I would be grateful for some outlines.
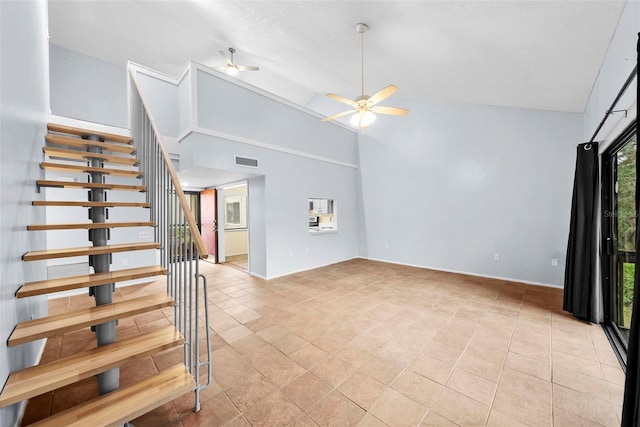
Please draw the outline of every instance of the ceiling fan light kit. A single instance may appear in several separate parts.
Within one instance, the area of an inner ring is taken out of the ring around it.
[[[227,52],[231,53],[229,59],[224,51],[219,51],[220,55],[225,59],[226,65],[219,67],[215,67],[215,69],[222,71],[231,76],[237,76],[239,73],[239,71],[258,71],[260,67],[254,66],[249,66],[239,65],[235,63],[233,57],[236,51],[233,47],[229,47]]]
[[[375,106],[379,103],[394,94],[398,89],[395,85],[390,85],[377,92],[371,96],[365,95],[364,88],[364,38],[363,34],[369,29],[368,25],[362,23],[358,23],[355,28],[360,37],[361,69],[361,94],[353,101],[335,94],[331,93],[326,94],[328,97],[351,106],[353,110],[348,110],[322,119],[322,121],[330,121],[349,114],[353,114],[350,120],[351,124],[358,127],[363,131],[377,118],[374,113],[391,115],[407,115],[409,110],[401,108],[391,107]]]

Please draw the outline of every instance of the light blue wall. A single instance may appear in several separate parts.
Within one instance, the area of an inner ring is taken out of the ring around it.
[[[51,112],[56,115],[129,129],[127,86],[127,71],[125,67],[112,64],[50,43]],[[139,74],[139,80],[162,136],[177,137],[179,132],[178,101],[178,86],[146,74]]]
[[[332,124],[322,123],[318,117],[212,75],[200,72],[197,76],[198,125],[203,132],[194,132],[180,141],[180,165],[182,170],[198,167],[241,173],[252,173],[260,176],[249,180],[249,211],[250,267],[252,273],[270,278],[345,260],[358,256],[358,206],[357,137],[354,132]],[[335,199],[338,212],[338,232],[333,234],[311,235],[308,230],[308,201],[310,197]],[[250,169],[234,166],[234,155],[259,159],[259,169]],[[220,132],[233,138],[206,135],[207,131]],[[258,145],[238,141],[255,141]]]
[[[632,70],[636,63],[636,46],[640,29],[640,2],[630,1],[626,5],[613,38],[602,65],[585,110],[584,119],[584,141],[589,141],[603,117],[605,112],[609,109],[615,97]],[[620,121],[625,119],[624,113],[619,112],[610,116],[597,136],[596,141],[604,141]],[[636,99],[636,82],[635,78],[614,109],[619,110],[633,108],[633,104]],[[606,148],[601,144],[601,152]],[[629,112],[635,116],[635,111]]]
[[[380,117],[359,139],[359,151],[365,232],[360,242],[362,255],[375,259],[435,268],[561,286],[563,279],[571,197],[575,145],[582,140],[582,115],[531,110],[396,99],[394,104],[412,110],[408,117]],[[323,99],[316,99],[313,104],[318,108],[330,107]],[[560,267],[551,267],[551,258],[559,258]],[[494,261],[494,254],[500,254],[500,261]]]
[[[296,150],[353,164],[357,163],[357,150],[355,142],[354,133],[334,124],[321,122],[319,117],[305,113],[268,97],[261,96],[250,90],[233,84],[225,80],[199,70],[197,74],[198,90],[198,123],[200,127],[256,140],[291,150]]]
[[[234,165],[234,155],[259,158],[260,168],[252,172],[263,175],[248,180],[249,208],[250,269],[251,273],[270,278],[345,260],[357,257],[357,233],[358,227],[357,206],[356,169],[259,147],[252,146],[193,132],[180,142],[181,168],[201,167],[240,172],[242,168]],[[312,235],[308,232],[308,201],[310,197],[330,198],[337,201],[339,230],[336,234]]]
[[[148,104],[161,136],[178,137],[179,131],[179,106],[183,106],[179,101],[178,86],[161,79],[154,77],[144,73],[136,73],[137,77],[141,87],[140,89],[144,95],[145,99]]]
[[[265,215],[266,203],[266,181],[264,176],[248,179],[248,216],[250,220],[249,245],[251,249],[251,255],[249,259],[249,271],[261,277],[267,277],[267,264],[266,219]]]
[[[26,225],[44,222],[44,208],[31,207],[30,201],[42,199],[42,195],[36,192],[35,180],[42,177],[38,163],[42,160],[42,149],[47,120],[49,81],[48,73],[47,2],[42,0],[25,2],[0,1],[0,90],[2,97],[0,108],[0,233],[2,240],[0,247],[0,329],[0,388],[4,385],[9,373],[36,364],[43,341],[7,348],[6,341],[17,322],[28,320],[31,316],[40,317],[47,315],[46,299],[41,297],[16,300],[15,291],[26,281],[45,279],[46,270],[44,261],[23,263],[20,257],[29,250],[43,249],[47,246],[44,233],[26,232]],[[17,423],[21,404],[16,405],[0,409],[0,426],[12,426]]]
[[[128,107],[126,87],[126,69],[122,66],[118,66],[65,48],[51,43],[50,48],[51,110],[53,114],[93,122],[124,128],[128,128]]]
[[[178,85],[178,136],[187,130],[191,123],[193,113],[191,110],[191,76],[190,71],[187,71]]]

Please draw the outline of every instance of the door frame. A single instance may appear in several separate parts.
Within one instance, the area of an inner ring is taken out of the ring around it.
[[[634,119],[625,129],[601,155],[602,170],[601,181],[601,266],[603,313],[603,328],[619,360],[626,372],[627,346],[613,318],[613,292],[618,279],[617,264],[614,260],[616,249],[616,242],[613,238],[615,217],[617,212],[617,207],[613,206],[615,193],[615,184],[617,180],[616,168],[614,166],[613,157],[629,140],[636,132],[636,123]]]
[[[214,197],[214,226],[215,228],[213,232],[214,236],[214,253],[208,255],[213,255],[215,264],[219,263],[219,236],[218,205],[218,190],[214,187],[204,189],[199,192],[200,202],[200,213],[199,224],[201,235],[203,230],[202,219],[202,192],[207,191],[213,191]]]

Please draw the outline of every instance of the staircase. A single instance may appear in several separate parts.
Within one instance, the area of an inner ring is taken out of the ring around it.
[[[39,232],[50,230],[87,230],[91,246],[34,250],[23,255],[23,262],[83,256],[88,258],[94,273],[26,283],[15,293],[18,299],[84,288],[95,298],[96,306],[18,323],[6,344],[14,346],[90,327],[96,334],[97,347],[55,361],[11,373],[0,395],[0,407],[8,406],[93,376],[98,376],[100,396],[33,424],[40,426],[92,426],[121,425],[188,392],[195,392],[195,410],[199,411],[199,392],[209,385],[200,383],[200,368],[206,368],[211,378],[210,347],[205,361],[200,361],[200,319],[205,316],[206,344],[209,348],[207,311],[201,317],[197,307],[206,304],[206,283],[198,268],[198,259],[206,255],[198,241],[200,237],[191,214],[185,209],[184,196],[166,155],[155,136],[134,142],[133,138],[51,124],[43,151],[48,160],[41,163],[41,168],[81,177],[73,181],[37,180],[39,188],[49,187],[88,191],[88,200],[71,201],[51,200],[33,202],[33,206],[56,206],[68,209],[88,209],[91,222],[29,225],[28,230]],[[184,347],[184,362],[125,388],[119,388],[119,366],[132,359],[144,357],[179,346]],[[174,325],[122,340],[116,340],[116,324],[118,320],[167,307],[174,307]],[[167,292],[136,297],[114,302],[112,298],[116,283],[143,278],[163,277],[167,278]],[[158,265],[110,271],[112,253],[156,250]],[[111,229],[127,227],[153,227],[154,241],[109,245]],[[108,222],[108,209],[141,209],[149,214],[151,221]],[[109,200],[124,191],[146,192],[146,202],[119,202]],[[154,126],[139,98],[142,125],[151,131]],[[111,176],[137,181],[130,185],[108,182]],[[200,281],[204,282],[202,302],[199,292]]]

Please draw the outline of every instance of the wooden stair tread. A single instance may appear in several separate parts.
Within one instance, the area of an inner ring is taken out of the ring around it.
[[[109,304],[82,309],[66,313],[40,318],[18,323],[7,341],[7,346],[14,346],[43,338],[62,334],[87,327],[159,309],[174,305],[173,299],[168,294],[154,294],[141,297],[134,298]]]
[[[126,176],[134,178],[140,178],[143,176],[143,172],[135,170],[92,167],[84,165],[74,165],[58,163],[42,162],[40,165],[42,169],[61,171],[67,172],[84,173],[99,172],[107,175],[122,176]]]
[[[150,208],[150,203],[146,202],[108,202],[86,201],[60,201],[40,200],[38,201],[33,201],[32,204],[34,206],[53,206],[76,207],[135,207]]]
[[[47,143],[72,147],[84,148],[91,147],[97,147],[107,151],[120,153],[133,154],[136,152],[136,148],[132,145],[116,144],[105,142],[91,140],[78,138],[52,134],[47,134],[45,137]]]
[[[48,125],[48,131],[53,132],[62,133],[74,135],[82,137],[95,136],[103,139],[108,141],[121,143],[126,144],[130,144],[134,141],[132,137],[113,134],[111,133],[101,132],[83,129],[75,127],[68,126],[50,123]]]
[[[148,266],[114,271],[102,273],[88,274],[70,277],[66,277],[26,283],[16,292],[16,298],[22,298],[75,289],[92,286],[97,286],[148,277],[166,275],[166,269],[159,265],[157,266]]]
[[[129,251],[153,249],[159,249],[161,244],[154,242],[142,242],[138,243],[117,244],[102,246],[95,246],[68,248],[31,251],[22,256],[24,261],[34,261],[39,260],[61,258],[79,256],[96,255]]]
[[[100,159],[107,163],[135,166],[139,163],[137,157],[128,157],[104,154],[102,153],[94,153],[86,151],[59,148],[55,147],[44,146],[43,151],[47,156],[76,160],[88,160],[92,158]]]
[[[133,227],[141,227],[139,226],[151,227],[155,225],[152,221],[141,221],[137,222],[114,222],[92,223],[80,223],[58,224],[40,224],[27,226],[28,231],[56,230],[85,229],[112,228]]]
[[[103,346],[94,348],[45,364],[33,366],[10,374],[0,397],[0,407],[4,407],[82,380],[120,365],[128,360],[139,358],[183,344],[183,338],[177,329],[173,326],[168,326],[145,334],[122,340]]]
[[[103,183],[80,182],[70,181],[42,180],[37,180],[36,182],[38,186],[45,187],[68,188],[74,188],[89,189],[94,188],[112,190],[137,191],[141,192],[146,191],[146,187],[142,186],[130,185]]]
[[[63,426],[67,427],[104,426],[114,426],[121,425],[173,400],[184,394],[195,390],[196,386],[195,381],[189,373],[184,364],[178,364],[134,385],[109,393],[44,419],[32,425],[39,427],[49,426],[54,427]]]

